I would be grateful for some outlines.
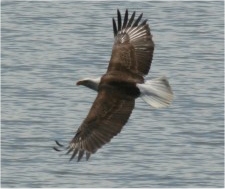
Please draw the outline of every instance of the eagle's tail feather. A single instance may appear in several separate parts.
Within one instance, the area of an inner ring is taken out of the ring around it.
[[[137,86],[139,89],[141,93],[140,97],[148,104],[151,106],[155,108],[159,108],[166,107],[170,104],[173,98],[173,93],[168,81],[166,78],[167,77],[162,77],[158,78],[146,81],[144,84],[137,84]]]

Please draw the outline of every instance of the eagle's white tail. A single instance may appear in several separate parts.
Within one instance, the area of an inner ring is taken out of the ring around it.
[[[139,89],[141,93],[140,97],[148,104],[153,107],[156,108],[160,108],[168,106],[171,102],[173,98],[173,93],[168,81],[166,78],[167,77],[162,77],[158,78],[146,81],[144,84],[137,84],[137,86]]]

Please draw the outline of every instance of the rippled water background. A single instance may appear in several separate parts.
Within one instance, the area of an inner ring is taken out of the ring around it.
[[[2,62],[1,66],[2,86],[1,159],[1,179],[2,187],[224,187],[224,125],[223,116],[224,94],[223,73],[224,69],[223,42],[223,10],[224,6],[223,2],[141,2],[74,2],[70,1],[22,2],[2,1]],[[105,73],[110,56],[113,40],[111,18],[116,15],[117,8],[124,12],[126,8],[144,13],[144,17],[148,19],[156,46],[151,71],[147,78],[152,78],[164,75],[168,77],[175,94],[174,102],[169,108],[157,110],[151,108],[139,99],[129,121],[120,134],[91,157],[90,161],[75,162],[68,162],[70,156],[60,155],[51,149],[56,138],[63,143],[67,143],[73,136],[75,131],[85,117],[97,93],[84,87],[74,86],[77,80],[84,77],[94,77]]]

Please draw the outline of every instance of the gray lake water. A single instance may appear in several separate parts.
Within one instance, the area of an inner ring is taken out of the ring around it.
[[[224,66],[224,42],[223,38],[224,30],[224,2],[218,2],[107,2],[80,2],[70,1],[24,2],[2,1],[1,27],[2,31],[1,84],[1,180],[2,187],[179,187],[224,187]],[[170,107],[162,109],[153,109],[144,103],[141,99],[137,99],[135,110],[120,134],[113,138],[111,142],[92,155],[90,161],[68,162],[70,156],[61,155],[52,149],[55,139],[66,144],[70,141],[78,127],[86,116],[96,96],[95,92],[83,87],[75,86],[76,81],[81,78],[98,76],[105,73],[110,58],[113,39],[111,18],[116,16],[117,7],[124,13],[125,9],[144,13],[144,17],[148,19],[156,46],[154,54],[154,59],[147,79],[167,75],[175,95],[174,101]]]

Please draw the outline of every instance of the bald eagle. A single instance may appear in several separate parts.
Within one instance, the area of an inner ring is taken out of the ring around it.
[[[128,120],[134,108],[136,98],[140,97],[151,106],[155,108],[166,107],[171,103],[173,97],[173,93],[167,79],[162,77],[146,81],[143,79],[149,72],[153,56],[154,46],[149,26],[146,19],[140,23],[143,13],[136,20],[134,11],[129,19],[128,10],[125,11],[123,22],[122,21],[120,10],[117,10],[117,24],[114,18],[112,20],[113,25],[114,41],[111,58],[106,73],[101,77],[94,79],[88,78],[77,81],[77,85],[82,85],[94,90],[97,91],[97,96],[87,116],[76,132],[74,137],[66,148],[67,150],[67,154],[72,153],[71,160],[78,154],[77,162],[81,160],[84,154],[86,154],[86,160],[100,148],[107,143],[115,136],[119,133]],[[56,140],[58,147],[54,147],[55,151],[60,151],[63,146]]]

